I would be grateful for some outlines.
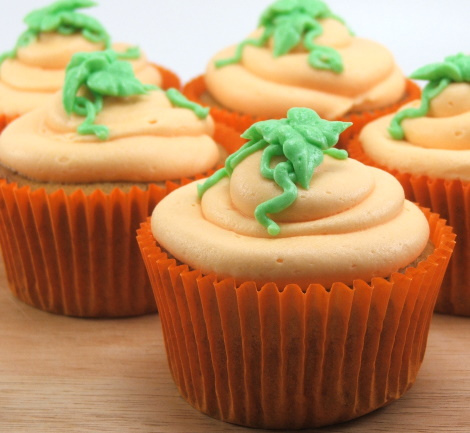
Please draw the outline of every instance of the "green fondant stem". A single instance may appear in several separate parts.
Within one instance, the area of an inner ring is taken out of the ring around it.
[[[86,111],[86,118],[84,122],[78,127],[77,131],[79,134],[86,135],[93,134],[97,136],[100,140],[106,140],[109,136],[109,130],[106,126],[102,125],[98,125],[94,124],[96,118],[97,110],[97,105],[102,107],[102,102],[96,102],[96,105],[92,102],[85,98],[80,99],[80,103],[83,103]],[[100,97],[97,101],[99,101]]]
[[[422,93],[421,104],[418,108],[408,108],[397,113],[392,120],[388,130],[393,139],[402,140],[405,135],[402,125],[403,120],[410,118],[416,118],[426,116],[429,111],[431,100],[441,93],[449,84],[452,81],[446,77],[438,81],[432,81],[426,85]]]
[[[217,183],[223,178],[229,176],[228,172],[227,172],[226,168],[222,168],[217,171],[211,176],[202,184],[198,184],[197,187],[198,193],[198,197],[201,198],[208,189]]]
[[[283,151],[282,146],[270,144],[269,146],[264,149],[262,156],[260,166],[261,175],[267,179],[274,180],[274,170],[271,166],[271,161],[273,157],[278,156],[283,156]]]
[[[215,62],[215,65],[217,68],[227,66],[227,65],[239,63],[241,60],[244,48],[248,45],[252,45],[258,47],[264,46],[273,32],[267,28],[263,33],[261,37],[257,39],[249,39],[245,40],[238,45],[235,52],[234,56],[230,58],[226,59],[220,59]]]
[[[10,51],[0,56],[0,64],[7,58],[15,58],[19,48],[27,46],[35,40],[41,33],[50,32],[55,32],[65,35],[81,32],[84,38],[95,43],[103,42],[106,50],[112,47],[110,37],[103,26],[95,19],[89,16],[75,12],[76,9],[94,6],[94,2],[75,2],[71,0],[60,0],[48,6],[33,11],[26,16],[24,20],[28,29],[19,36],[14,48]]]
[[[273,53],[274,57],[286,54],[296,47],[301,40],[310,53],[308,62],[312,68],[328,70],[338,73],[343,71],[342,59],[338,51],[332,48],[316,45],[314,40],[323,33],[323,28],[318,20],[329,18],[337,20],[344,24],[343,20],[331,12],[322,1],[318,0],[318,7],[312,9],[312,0],[302,0],[286,5],[285,0],[279,0],[272,4],[263,14],[260,20],[259,26],[264,28],[263,35],[258,39],[247,39],[238,44],[233,57],[226,59],[221,59],[214,61],[217,68],[241,62],[244,48],[248,45],[261,46],[266,46],[271,36],[273,36]]]
[[[259,141],[253,140],[247,143],[235,153],[229,156],[226,160],[225,166],[229,175],[231,175],[234,169],[240,162],[253,153],[266,147],[267,143],[264,139],[260,139]]]
[[[342,149],[331,148],[329,149],[323,150],[323,153],[329,156],[339,160],[343,160],[348,158],[348,154],[346,150]]]
[[[132,66],[129,62],[118,60],[119,54],[112,50],[85,53],[75,53],[66,69],[66,79],[63,87],[62,98],[64,108],[67,114],[76,114],[87,118],[76,131],[81,134],[93,134],[102,140],[109,138],[109,131],[107,127],[100,125],[94,125],[95,117],[103,108],[103,101],[105,96],[124,97],[143,95],[152,90],[164,91],[155,85],[141,83],[135,76]],[[210,110],[190,101],[176,89],[169,89],[165,93],[171,103],[176,106],[192,110],[200,118],[206,118]],[[79,91],[84,91],[83,96],[78,96]]]
[[[315,44],[314,40],[323,33],[323,28],[319,26],[309,31],[305,36],[303,40],[303,43],[306,49],[310,52],[314,50],[314,49],[319,45]]]
[[[297,184],[308,189],[316,167],[322,162],[324,153],[338,159],[343,159],[347,157],[347,151],[331,149],[338,142],[339,134],[352,124],[347,122],[332,122],[321,119],[314,111],[306,108],[293,108],[288,111],[286,119],[261,121],[251,126],[241,136],[250,139],[247,143],[227,158],[224,169],[219,170],[202,184],[198,186],[198,193],[200,198],[212,186],[224,177],[231,176],[236,166],[247,157],[257,151],[264,149],[261,157],[260,166],[261,175],[268,180],[273,180],[284,192],[280,195],[258,205],[255,211],[255,218],[267,229],[269,234],[274,236],[279,233],[279,226],[267,215],[280,212],[290,206],[296,198],[298,193]],[[276,162],[275,168],[271,168],[274,157],[282,157],[284,161]]]
[[[172,88],[166,91],[166,95],[170,102],[175,106],[183,108],[188,109],[194,112],[197,117],[201,119],[205,119],[209,114],[210,108],[208,107],[203,107],[200,105],[189,100],[180,92],[176,89]]]
[[[288,161],[277,164],[274,170],[274,180],[283,190],[282,194],[267,201],[257,206],[254,213],[255,217],[260,224],[267,228],[268,233],[272,236],[278,235],[280,231],[279,225],[270,218],[266,214],[278,213],[287,208],[296,200],[298,194],[298,190],[295,184],[290,177],[290,173],[293,173],[292,163]]]

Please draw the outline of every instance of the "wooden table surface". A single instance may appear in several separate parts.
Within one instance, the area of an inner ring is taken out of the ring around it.
[[[196,411],[180,397],[168,370],[158,315],[118,320],[99,320],[77,319],[52,315],[32,308],[15,299],[8,290],[2,266],[0,272],[0,433],[32,432],[36,433],[75,432],[130,432],[246,432],[255,431],[214,420]],[[404,397],[388,406],[364,417],[347,423],[317,430],[323,432],[466,432],[470,432],[470,319],[435,315],[431,329],[426,356],[416,383]]]

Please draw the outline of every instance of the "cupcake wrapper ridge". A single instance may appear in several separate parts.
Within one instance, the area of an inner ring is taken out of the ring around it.
[[[386,107],[376,109],[367,111],[348,114],[333,120],[348,122],[353,122],[353,125],[341,134],[338,144],[334,147],[346,149],[351,138],[356,134],[368,123],[377,118],[393,112],[403,105],[413,100],[421,98],[421,89],[412,80],[407,80],[406,85],[405,94],[401,100]],[[254,123],[268,119],[267,118],[252,115],[242,114],[218,107],[211,106],[211,115],[217,121],[226,124],[242,133]],[[202,95],[207,91],[204,76],[200,75],[189,82],[183,87],[183,92],[187,98],[202,105],[208,106],[201,99]]]
[[[143,223],[138,233],[138,239],[159,308],[170,370],[181,395],[195,408],[206,414],[224,421],[251,427],[280,429],[311,428],[348,420],[370,412],[400,397],[413,384],[424,355],[432,312],[440,284],[454,244],[452,230],[436,215],[425,211],[431,230],[431,240],[436,246],[435,251],[415,268],[408,268],[405,274],[394,273],[389,280],[374,278],[370,284],[360,280],[355,281],[352,289],[341,283],[336,283],[328,290],[314,283],[305,291],[293,283],[281,288],[272,283],[259,287],[252,281],[237,286],[232,279],[219,280],[215,274],[206,275],[172,259],[159,247],[151,232],[149,222]]]
[[[127,193],[117,188],[108,194],[98,189],[87,195],[81,188],[68,195],[61,189],[48,195],[43,188],[32,191],[28,186],[19,188],[16,184],[0,179],[0,240],[9,286],[16,297],[26,303],[40,309],[59,314],[83,317],[112,317],[140,315],[157,312],[153,294],[135,237],[139,224],[149,216],[158,202],[176,188],[214,173],[213,169],[190,179],[182,179],[166,182],[164,186],[150,184],[147,191],[135,186]],[[235,152],[243,142],[238,133],[225,125],[216,124],[214,138],[229,153]]]
[[[161,87],[166,90],[166,89],[173,88],[180,90],[181,88],[181,81],[179,77],[173,72],[171,70],[167,69],[160,65],[154,64],[152,64],[159,72],[162,78],[162,83]]]
[[[466,316],[470,316],[470,182],[465,182],[458,180],[446,180],[423,175],[419,176],[406,173],[402,173],[397,170],[388,168],[373,161],[363,150],[359,137],[355,136],[351,142],[349,150],[350,157],[358,160],[368,165],[377,167],[390,173],[398,179],[404,189],[406,198],[432,210],[437,213],[452,226],[457,237],[455,248],[436,303],[436,312]]]

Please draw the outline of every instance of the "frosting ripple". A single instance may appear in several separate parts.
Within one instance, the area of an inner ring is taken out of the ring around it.
[[[315,41],[320,46],[328,46],[334,48],[340,53],[345,69],[340,73],[313,68],[308,62],[308,52],[300,45],[291,52],[274,58],[271,46],[262,47],[246,46],[240,63],[219,67],[214,66],[216,61],[232,57],[237,47],[227,48],[216,55],[208,65],[205,77],[207,87],[211,95],[223,106],[238,112],[272,118],[283,117],[288,109],[295,106],[313,108],[322,118],[334,119],[348,112],[368,110],[389,105],[400,99],[405,92],[405,78],[395,62],[391,53],[383,46],[372,41],[351,36],[346,27],[335,19],[328,18],[320,20],[324,32]],[[262,30],[258,30],[250,38],[258,38]]]
[[[17,57],[13,59],[7,58],[0,66],[0,102],[1,112],[9,117],[21,115],[41,105],[54,93],[60,90],[64,82],[65,74],[65,69],[73,54],[80,52],[102,51],[105,47],[103,43],[92,43],[79,34],[65,35],[57,33],[41,33],[36,41],[18,50]],[[156,68],[149,64],[145,56],[142,53],[139,59],[129,60],[138,79],[146,84],[161,85],[161,77]],[[113,44],[113,49],[119,52],[123,52],[130,46],[123,44]]]
[[[191,110],[173,107],[163,91],[155,90],[146,95],[122,98],[106,97],[104,107],[95,120],[110,127],[110,138],[103,142],[93,135],[81,135],[76,132],[84,117],[75,115],[67,116],[62,105],[62,96],[59,92],[43,106],[12,122],[3,132],[0,138],[0,160],[1,164],[30,179],[46,182],[73,183],[109,182],[117,181],[132,182],[155,182],[193,176],[215,167],[219,158],[218,146],[213,139],[214,123],[211,117],[200,119]]]
[[[173,256],[206,273],[214,272],[220,276],[233,277],[239,281],[253,280],[259,283],[275,281],[279,284],[295,283],[305,287],[311,283],[319,283],[328,287],[338,280],[347,284],[358,278],[368,281],[377,276],[385,277],[413,262],[423,251],[428,241],[429,228],[424,216],[416,206],[405,200],[403,190],[396,179],[381,170],[366,166],[354,160],[337,160],[328,156],[314,173],[309,190],[300,189],[296,203],[273,217],[281,228],[279,235],[274,238],[254,219],[253,212],[257,205],[280,194],[280,187],[261,176],[258,169],[262,152],[257,152],[239,163],[230,178],[223,179],[206,191],[200,203],[197,198],[195,185],[191,184],[172,193],[157,206],[152,217],[152,232],[161,245]]]
[[[464,181],[470,181],[470,83],[452,83],[430,102],[430,109],[427,116],[403,120],[402,124],[405,135],[404,140],[393,140],[387,131],[393,116],[386,116],[375,121],[366,126],[361,133],[360,140],[365,152],[376,162],[390,169],[395,169],[408,173],[447,179],[458,179]],[[402,109],[420,106],[420,101],[414,101]]]

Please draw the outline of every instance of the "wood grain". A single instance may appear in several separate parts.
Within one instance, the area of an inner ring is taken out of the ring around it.
[[[63,317],[41,312],[17,300],[9,293],[2,266],[0,272],[0,432],[16,433],[95,432],[133,432],[248,432],[252,430],[214,420],[196,411],[180,397],[169,373],[164,350],[160,322],[157,315],[117,320],[88,320]],[[426,357],[416,383],[406,395],[396,402],[369,415],[347,423],[318,430],[331,433],[351,432],[470,432],[470,319],[435,315],[431,329]]]

